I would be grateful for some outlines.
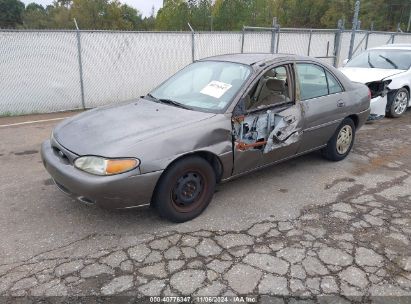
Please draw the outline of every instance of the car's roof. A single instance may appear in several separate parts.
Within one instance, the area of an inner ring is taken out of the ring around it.
[[[387,44],[389,45],[385,45],[373,48],[371,49],[383,49],[400,50],[411,50],[411,44]]]
[[[234,54],[228,54],[210,57],[204,58],[198,61],[222,61],[239,63],[247,65],[252,65],[261,63],[269,61],[273,61],[277,59],[287,58],[291,58],[296,59],[300,57],[302,58],[301,56],[289,54],[281,54],[259,53],[238,53]]]

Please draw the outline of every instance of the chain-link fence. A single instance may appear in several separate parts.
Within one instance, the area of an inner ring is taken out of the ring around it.
[[[289,29],[271,28],[253,28],[245,27],[242,32],[130,32],[108,31],[34,31],[0,30],[0,115],[14,115],[32,113],[42,113],[95,107],[130,99],[143,95],[174,73],[194,60],[221,54],[245,52],[290,53],[318,57],[330,64],[338,66],[348,57],[352,32],[340,29],[332,30]],[[411,35],[399,33],[356,31],[353,48],[354,55],[366,49],[390,43],[411,43]]]

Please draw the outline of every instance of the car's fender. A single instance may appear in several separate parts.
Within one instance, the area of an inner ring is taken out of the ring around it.
[[[403,87],[407,87],[410,88],[411,86],[411,72],[409,69],[408,71],[385,78],[384,80],[391,80],[391,82],[388,86],[389,89],[391,90],[395,90],[399,89]]]
[[[225,114],[219,114],[209,119],[192,124],[189,128],[177,129],[148,140],[144,141],[144,146],[156,147],[152,149],[142,149],[142,154],[138,155],[141,162],[140,169],[142,174],[151,172],[164,170],[172,163],[178,159],[186,155],[191,155],[195,153],[208,153],[218,158],[223,168],[222,176],[226,177],[230,175],[232,171],[232,137],[231,118]]]
[[[388,86],[389,92],[391,91],[395,91],[402,88],[406,88],[410,93],[411,83],[411,70],[406,71],[406,72],[388,77],[383,80],[391,80],[390,84]],[[409,106],[411,106],[411,98],[408,105]],[[390,100],[388,100],[388,105],[386,106],[390,106]]]

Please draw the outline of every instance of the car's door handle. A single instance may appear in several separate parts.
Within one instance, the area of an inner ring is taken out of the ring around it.
[[[343,100],[339,100],[338,102],[337,100],[337,107],[344,107],[345,106],[345,102]]]

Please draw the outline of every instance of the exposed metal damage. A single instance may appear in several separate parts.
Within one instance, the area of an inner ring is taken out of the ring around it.
[[[379,97],[379,96],[383,97],[387,95],[387,94],[390,90],[388,87],[388,85],[393,81],[389,80],[382,80],[380,81],[375,81],[367,83],[366,84],[370,90],[371,94],[371,98]]]
[[[244,116],[238,116],[233,119],[235,145],[236,149],[241,151],[252,150],[259,150],[263,153],[268,153],[277,148],[289,145],[296,142],[300,139],[301,133],[300,121],[301,119],[300,111],[296,107],[292,107],[278,112],[270,110]]]

